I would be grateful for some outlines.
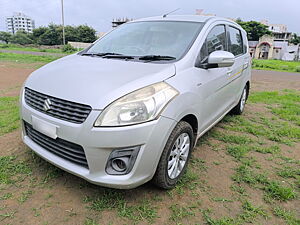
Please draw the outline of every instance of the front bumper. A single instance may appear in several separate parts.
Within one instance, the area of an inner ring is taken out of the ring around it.
[[[69,141],[82,146],[84,150],[88,163],[89,169],[78,165],[62,158],[48,151],[30,139],[26,134],[23,125],[22,135],[24,143],[30,148],[43,158],[58,167],[82,178],[92,183],[103,186],[121,189],[127,189],[136,187],[152,179],[163,149],[170,134],[176,125],[176,121],[162,116],[154,121],[136,125],[123,127],[105,128],[97,128],[92,126],[99,115],[100,111],[96,110],[92,110],[85,122],[81,124],[72,123],[55,118],[35,110],[27,105],[22,96],[21,103],[21,119],[32,125],[32,116],[41,119],[58,127],[57,132],[57,136],[62,139]],[[105,172],[105,167],[110,154],[113,150],[125,148],[133,146],[141,146],[140,150],[134,165],[130,173],[125,175],[110,175]]]

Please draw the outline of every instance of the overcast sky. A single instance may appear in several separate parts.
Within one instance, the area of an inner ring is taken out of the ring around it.
[[[281,23],[287,25],[289,31],[300,34],[300,0],[207,0],[84,0],[64,0],[65,16],[65,23],[71,25],[87,24],[93,27],[99,32],[107,32],[111,27],[111,22],[113,18],[123,17],[134,18],[139,18],[160,15],[180,7],[176,14],[195,14],[195,9],[204,9],[204,13],[212,13],[220,16],[234,18],[240,17],[244,20],[255,20],[259,21],[266,18],[270,23]],[[13,12],[22,12],[34,19],[36,23],[36,27],[48,24],[52,22],[57,24],[61,23],[61,0],[0,0],[0,30],[6,30],[5,23],[5,17],[12,15]]]

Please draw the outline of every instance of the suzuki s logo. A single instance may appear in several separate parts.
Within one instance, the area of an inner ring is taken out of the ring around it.
[[[50,99],[48,97],[44,102],[44,106],[43,107],[44,111],[49,111],[51,109],[51,105],[52,103]]]

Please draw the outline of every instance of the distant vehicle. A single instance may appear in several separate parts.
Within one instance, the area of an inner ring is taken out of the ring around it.
[[[151,180],[158,186],[165,189],[173,188],[186,170],[194,146],[197,140],[228,113],[242,114],[249,93],[251,72],[250,58],[245,31],[233,21],[216,17],[192,16],[167,16],[142,19],[123,24],[109,33],[81,52],[59,59],[33,72],[24,84],[21,97],[21,113],[23,128],[23,139],[26,145],[49,162],[92,183],[108,187],[123,189],[134,188]]]

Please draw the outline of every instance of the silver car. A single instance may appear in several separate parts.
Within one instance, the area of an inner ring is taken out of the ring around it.
[[[25,83],[21,93],[22,134],[24,143],[41,157],[60,168],[85,179],[89,182],[103,186],[122,189],[134,188],[151,180],[158,186],[165,189],[173,188],[186,170],[194,146],[198,139],[228,113],[242,114],[249,93],[251,72],[250,58],[246,33],[241,27],[231,20],[215,17],[193,16],[165,16],[137,20],[120,26],[107,34],[86,49],[76,54],[70,55],[50,63],[32,73]]]

